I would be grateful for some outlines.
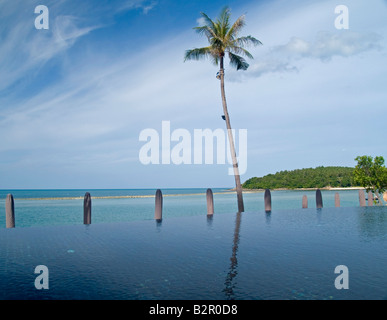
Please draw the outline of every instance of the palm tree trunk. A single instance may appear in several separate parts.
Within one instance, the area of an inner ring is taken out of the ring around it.
[[[242,193],[242,189],[237,159],[235,149],[234,141],[232,133],[231,128],[230,120],[227,108],[226,98],[225,94],[224,77],[224,59],[222,56],[220,59],[220,70],[221,90],[221,94],[224,114],[227,128],[230,145],[230,149],[232,160],[235,179],[237,196],[238,208],[238,212],[244,212],[244,206]]]

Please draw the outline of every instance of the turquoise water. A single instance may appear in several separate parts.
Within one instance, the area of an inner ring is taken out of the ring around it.
[[[236,195],[226,189],[214,189],[215,215],[207,218],[205,189],[162,189],[164,196],[163,219],[161,223],[154,221],[154,190],[1,190],[0,205],[4,208],[6,194],[12,193],[15,199],[16,229],[5,229],[5,217],[0,223],[0,299],[76,299],[207,300],[294,299],[298,300],[387,299],[387,254],[387,206],[359,207],[357,190],[339,191],[342,208],[334,208],[335,191],[322,191],[324,207],[316,210],[314,191],[272,191],[272,212],[264,212],[264,192],[244,193],[246,213],[237,213]],[[44,265],[50,270],[50,290],[37,290],[34,285],[35,278],[34,267]],[[335,286],[335,267],[343,265],[349,269],[349,290],[338,290]],[[86,191],[92,194],[92,225],[83,225],[83,197]],[[302,195],[308,195],[309,209],[301,209]]]
[[[114,223],[100,223],[85,225],[0,229],[0,299],[100,299],[167,300],[259,300],[290,299],[298,300],[387,299],[387,207],[359,207],[340,208],[273,210],[269,215],[263,211],[255,212],[215,214],[210,220],[205,215],[164,219],[161,224],[150,220]],[[33,271],[37,265],[45,265],[49,271],[49,290],[37,290],[33,284],[37,276]],[[349,288],[338,290],[335,285],[335,267],[345,265],[348,269]]]
[[[5,212],[5,198],[8,193],[12,193],[15,200],[15,215],[16,227],[23,227],[57,225],[72,225],[83,224],[83,198],[86,192],[90,192],[92,199],[92,223],[129,222],[129,221],[150,220],[154,218],[154,199],[155,189],[145,189],[113,190],[107,189],[105,190],[0,190],[0,207]],[[206,189],[162,189],[164,197],[163,204],[163,218],[189,216],[206,215]],[[272,191],[272,204],[273,210],[301,209],[302,196],[307,194],[309,201],[309,208],[315,208],[315,191]],[[213,189],[214,197],[215,214],[233,213],[237,211],[236,195],[225,188]],[[354,207],[359,206],[357,190],[345,190],[343,191],[322,191],[324,207],[334,207],[334,194],[339,192],[342,207]],[[259,192],[250,193],[244,192],[245,212],[258,212],[264,210],[263,193]],[[5,216],[3,212],[3,217],[0,221],[0,228],[5,227]],[[130,198],[108,198],[110,197],[132,197]]]

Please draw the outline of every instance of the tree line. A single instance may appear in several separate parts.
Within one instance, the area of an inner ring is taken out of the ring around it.
[[[278,172],[274,174],[269,174],[262,177],[254,177],[247,180],[243,185],[244,188],[249,189],[277,189],[284,188],[288,189],[307,188],[341,187],[348,187],[359,186],[354,179],[354,172],[355,168],[347,167],[325,167],[321,166],[316,168],[307,168],[288,171],[288,170]]]

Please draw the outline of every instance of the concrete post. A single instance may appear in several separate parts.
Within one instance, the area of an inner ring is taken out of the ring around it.
[[[340,207],[340,198],[339,193],[335,193],[335,207]]]
[[[214,213],[214,206],[213,193],[211,189],[207,189],[206,195],[207,203],[207,215],[213,215]]]
[[[302,202],[302,208],[308,208],[308,200],[307,195],[303,195]]]
[[[6,198],[5,206],[6,210],[6,228],[15,228],[15,216],[14,203],[14,199],[12,194],[8,194]]]
[[[322,194],[320,189],[317,189],[316,194],[316,208],[319,209],[323,208],[323,203]]]
[[[364,190],[362,189],[360,190],[359,191],[359,202],[361,207],[365,207],[366,206],[365,195]]]
[[[89,192],[86,192],[85,196],[84,197],[84,224],[88,225],[91,224],[91,196]]]
[[[373,194],[370,190],[368,193],[368,206],[373,206]]]
[[[160,189],[157,189],[155,197],[155,220],[157,221],[161,221],[162,219],[162,218],[163,198],[162,193]]]
[[[271,212],[272,207],[271,194],[270,190],[268,189],[265,190],[264,199],[265,211],[267,212]]]

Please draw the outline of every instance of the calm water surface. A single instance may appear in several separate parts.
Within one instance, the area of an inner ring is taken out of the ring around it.
[[[387,207],[377,207],[327,208],[321,209],[302,209],[274,210],[269,214],[258,210],[239,214],[233,213],[215,214],[211,220],[204,215],[166,218],[159,224],[152,220],[84,225],[0,229],[0,299],[7,299],[239,299],[387,299]],[[46,265],[49,270],[49,290],[37,291],[34,286],[34,268],[38,265]],[[349,290],[337,290],[333,284],[337,275],[334,271],[337,265],[346,265],[349,270]]]
[[[124,222],[154,219],[154,195],[156,190],[132,190],[0,190],[0,207],[4,211],[6,194],[12,193],[15,199],[16,227],[23,227],[52,225],[74,225],[83,223],[83,198],[86,191],[90,191],[92,198],[92,223]],[[206,189],[163,189],[164,201],[163,214],[165,218],[187,216],[206,215],[206,199],[205,195]],[[301,208],[302,197],[305,193],[309,199],[309,208],[315,208],[315,191],[272,191],[273,210],[279,210],[296,209]],[[216,214],[230,213],[237,212],[236,194],[227,192],[227,189],[213,189]],[[245,211],[260,212],[264,208],[263,197],[263,192],[257,193],[244,193]],[[358,206],[358,190],[347,190],[339,191],[342,207],[353,207]],[[334,196],[337,191],[322,191],[324,203],[324,207],[334,207]],[[5,217],[0,222],[0,228],[5,227]],[[130,196],[134,198],[108,198],[107,197]]]

